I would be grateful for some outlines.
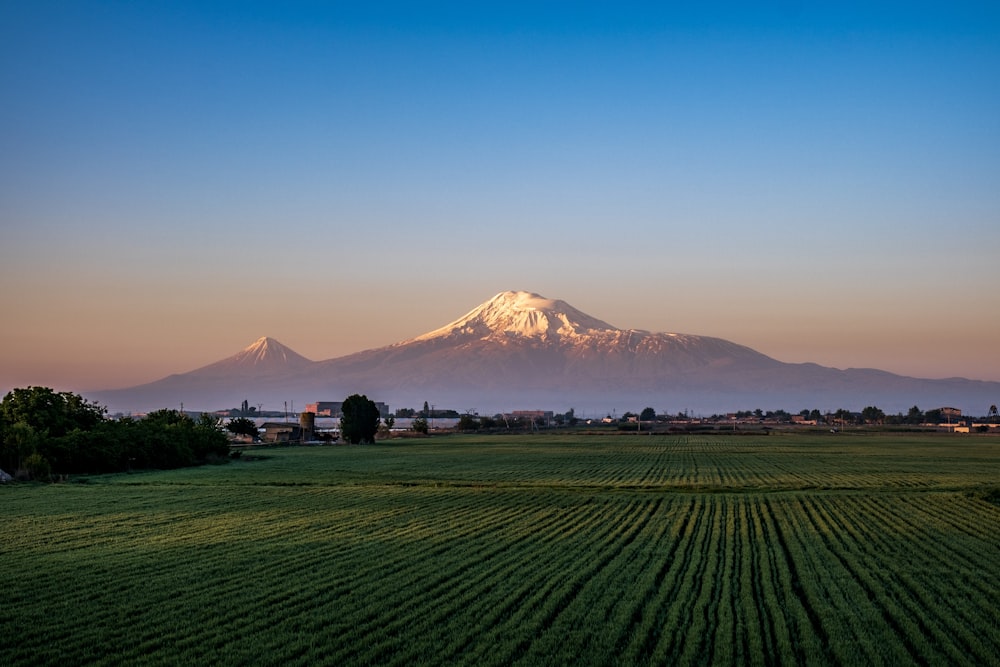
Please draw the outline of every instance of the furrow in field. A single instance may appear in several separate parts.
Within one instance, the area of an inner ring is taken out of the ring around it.
[[[567,555],[562,550],[546,548],[546,544],[574,531],[587,529],[587,525],[599,523],[604,514],[599,514],[582,523],[579,516],[571,512],[553,513],[551,523],[526,527],[513,541],[510,552],[503,557],[509,561],[528,563],[518,572],[519,580],[545,579],[544,572],[551,567],[553,562],[559,563]],[[377,646],[375,652],[369,652],[367,659],[364,655],[357,656],[369,661],[377,652],[384,653],[390,649],[391,644]],[[513,614],[513,610],[521,606],[520,602],[505,610],[498,610],[500,618]],[[519,596],[529,600],[533,591],[529,588],[522,588]],[[545,581],[547,589],[556,582]],[[397,617],[400,612],[397,608],[393,613]],[[494,606],[499,601],[493,600],[489,603]],[[376,630],[376,636],[381,632]],[[488,609],[482,613],[489,613]]]
[[[939,601],[950,593],[935,590],[933,580],[916,585],[907,573],[915,568],[926,569],[928,555],[933,549],[915,549],[909,540],[901,541],[900,522],[887,520],[893,515],[887,506],[875,500],[858,508],[856,500],[851,504],[855,506],[851,516],[858,518],[851,523],[857,537],[858,550],[879,574],[888,598],[898,607],[906,625],[913,628],[912,632],[928,643],[920,648],[922,653],[930,657],[930,651],[944,653],[944,659],[952,663],[960,661],[971,651],[975,640],[963,641],[960,629],[955,623],[961,612],[954,608],[940,609]],[[964,597],[962,590],[951,590],[950,594]],[[903,497],[896,501],[909,505]]]
[[[704,578],[711,580],[711,586],[702,586],[703,593],[699,600],[700,611],[698,622],[692,629],[694,635],[701,640],[687,643],[691,650],[686,652],[687,658],[682,657],[682,662],[708,664],[718,664],[721,660],[716,657],[715,650],[722,643],[716,641],[720,626],[721,607],[725,606],[721,599],[725,585],[726,566],[732,551],[733,535],[728,498],[724,496],[717,498],[713,504],[717,507],[711,533],[716,539],[706,557],[711,561]]]
[[[642,648],[643,658],[658,663],[674,663],[685,647],[686,642],[690,640],[688,629],[694,616],[694,608],[704,582],[702,576],[707,565],[706,555],[711,546],[713,517],[715,512],[714,499],[699,497],[694,504],[695,521],[692,527],[687,547],[677,568],[673,570],[667,593],[653,601],[657,610],[651,615],[655,624],[647,630],[646,641]]]
[[[938,504],[938,498],[905,498],[905,503],[889,503],[882,499],[874,499],[871,505],[871,528],[867,533],[870,552],[874,558],[882,554],[891,554],[883,570],[897,591],[898,598],[916,618],[922,632],[933,639],[933,646],[946,654],[945,659],[953,664],[974,656],[980,661],[986,662],[997,654],[1000,634],[997,630],[973,632],[970,628],[977,627],[983,613],[989,613],[1000,605],[1000,596],[990,582],[997,565],[982,562],[984,550],[976,550],[981,562],[969,562],[969,553],[945,545],[955,545],[955,541],[926,529],[927,508]],[[948,585],[941,584],[944,575],[950,575]],[[982,547],[982,540],[976,540],[975,547]],[[900,535],[909,538],[901,544]],[[901,504],[911,511],[900,511]],[[914,548],[919,543],[925,548]]]
[[[575,653],[566,646],[566,637],[577,635],[584,644],[599,645],[602,641],[587,641],[591,638],[581,636],[579,628],[594,611],[594,604],[600,605],[607,594],[607,589],[601,586],[601,582],[607,582],[620,589],[633,585],[631,580],[615,579],[615,575],[628,565],[638,551],[643,550],[650,534],[660,534],[655,525],[651,527],[650,523],[657,523],[663,500],[643,500],[641,504],[642,513],[632,518],[625,518],[627,532],[612,537],[600,552],[595,551],[593,559],[587,559],[588,566],[576,575],[570,585],[563,588],[562,595],[550,602],[546,611],[540,622],[534,639],[524,653],[524,660],[529,663],[545,662],[555,658],[555,662],[573,662]],[[599,632],[604,629],[591,626],[590,632]]]
[[[729,606],[728,614],[724,614],[720,624],[721,630],[716,639],[726,647],[726,659],[721,662],[732,665],[744,665],[750,662],[750,651],[747,639],[748,612],[750,605],[747,604],[745,571],[746,553],[749,547],[746,529],[746,499],[743,497],[733,498],[728,529],[732,537],[727,567],[728,575],[722,594]],[[728,623],[729,636],[723,636]]]
[[[453,582],[450,567],[464,563],[471,567],[476,561],[464,553],[454,552],[449,560],[443,552],[437,552],[436,557],[415,559],[406,582],[401,582],[402,576],[389,574],[378,579],[369,579],[354,597],[362,601],[368,597],[378,600],[384,598],[387,589],[391,587],[392,597],[398,598],[400,602],[371,609],[367,616],[352,622],[351,633],[360,636],[378,636],[392,619],[405,619],[410,612],[418,614],[426,599],[435,592],[446,588]],[[517,554],[524,544],[532,541],[533,535],[562,531],[569,528],[576,519],[571,513],[541,511],[529,516],[536,522],[532,528],[512,537],[510,545],[494,544],[493,555],[502,554],[501,564],[511,554]],[[341,659],[358,659],[346,653]],[[445,545],[442,550],[446,551],[452,547]],[[429,578],[434,584],[428,584]]]
[[[648,517],[648,505],[646,501],[631,501],[627,507],[614,513],[613,518],[574,549],[560,544],[556,550],[560,552],[560,557],[547,567],[542,577],[544,582],[535,593],[523,598],[516,614],[508,607],[508,616],[497,629],[500,636],[517,636],[513,628],[535,627],[529,636],[519,642],[508,642],[505,652],[500,654],[505,661],[518,659],[526,655],[546,623],[551,624],[563,605],[578,594],[581,580],[586,579],[603,569],[618,551],[631,543],[645,522],[637,519],[644,512]],[[585,566],[582,572],[574,571],[574,563]]]
[[[774,633],[775,651],[774,659],[781,662],[790,661],[800,664],[805,664],[794,619],[790,612],[790,608],[793,603],[782,546],[777,539],[773,513],[765,497],[756,500],[754,514],[760,538],[758,546],[762,553],[762,606],[771,619]]]
[[[626,638],[630,639],[620,652],[624,662],[632,664],[648,663],[659,641],[678,588],[682,585],[681,579],[686,572],[696,543],[694,539],[703,516],[696,498],[692,498],[685,501],[679,510],[676,532],[668,536],[670,541],[652,583],[641,603],[634,608],[628,630],[620,634],[616,643],[621,646]]]
[[[875,658],[870,649],[870,625],[844,587],[849,574],[844,571],[828,548],[827,542],[820,534],[829,528],[820,518],[811,515],[801,495],[789,500],[788,525],[784,533],[789,552],[796,566],[806,609],[815,634],[821,643],[826,662],[833,664],[860,664],[872,662]]]
[[[807,495],[797,498],[807,524],[804,542],[806,551],[816,562],[816,570],[824,585],[825,596],[836,611],[824,617],[824,626],[831,643],[831,649],[842,664],[877,664],[907,659],[899,644],[886,646],[885,637],[872,634],[886,626],[883,614],[838,550],[834,535],[838,529],[825,509],[831,498],[818,499]],[[817,537],[824,548],[809,547]]]
[[[863,591],[863,596],[856,597],[856,603],[861,603],[862,597],[874,614],[873,624],[868,633],[881,631],[878,645],[880,661],[927,664],[925,656],[931,652],[922,637],[913,636],[914,630],[906,624],[897,605],[887,596],[883,583],[877,578],[873,564],[858,553],[857,536],[845,517],[842,505],[838,504],[836,510],[830,509],[836,499],[829,499],[822,504],[812,500],[811,509],[817,516],[821,516],[830,529],[824,534],[828,547],[840,565]]]
[[[284,558],[281,563],[283,570],[294,576],[296,572],[302,572],[300,576],[308,580],[313,569],[322,570],[325,563],[331,558],[337,559],[342,558],[343,554],[330,554],[320,539],[316,548],[311,548],[307,552]],[[336,581],[340,578],[346,577],[349,582],[356,582],[370,576],[379,576],[378,565],[371,565],[379,560],[368,557],[355,563],[345,559],[344,574],[334,573],[334,581],[310,581],[314,586],[310,594],[311,599],[315,599],[317,595],[337,590]],[[272,598],[258,601],[263,604],[274,605],[282,602]],[[423,559],[419,552],[410,552],[411,557],[416,555],[418,561]],[[364,566],[372,567],[371,575],[364,573]],[[403,556],[402,560],[412,563],[414,561]],[[255,576],[251,570],[250,575]],[[275,566],[271,561],[270,566]],[[471,525],[477,525],[474,521]]]
[[[784,607],[786,624],[795,629],[793,643],[797,660],[801,664],[832,663],[829,637],[822,623],[821,617],[809,596],[803,574],[807,566],[795,557],[799,552],[791,534],[800,512],[798,507],[787,502],[780,504],[780,515],[776,513],[769,498],[764,498],[763,503],[767,515],[769,527],[777,542],[775,551],[782,566],[782,571],[788,578],[785,584],[786,591],[791,593],[785,598],[793,600],[795,604]]]
[[[641,638],[650,645],[649,650],[655,645],[655,639],[649,639],[650,635],[656,632],[657,619],[650,609],[652,603],[662,591],[663,582],[670,568],[674,565],[676,553],[681,546],[689,544],[686,539],[694,512],[694,502],[675,500],[670,504],[671,521],[662,521],[648,544],[648,566],[644,569],[640,584],[632,588],[632,593],[616,616],[625,620],[620,626],[617,636],[613,641],[615,655],[628,655],[637,638]],[[645,643],[637,648],[645,651]]]
[[[512,548],[504,550],[489,568],[484,568],[479,564],[470,564],[474,577],[469,577],[460,573],[455,578],[455,588],[436,605],[435,613],[411,620],[412,628],[422,636],[427,636],[430,643],[442,649],[452,643],[451,651],[460,651],[467,640],[457,638],[453,632],[442,632],[456,618],[474,616],[471,610],[478,600],[493,589],[498,581],[502,582],[518,576],[523,576],[524,570],[519,560],[519,552]],[[525,547],[534,548],[530,539],[524,538]],[[594,517],[595,522],[601,522],[603,517],[599,515]],[[418,653],[414,658],[420,658]]]

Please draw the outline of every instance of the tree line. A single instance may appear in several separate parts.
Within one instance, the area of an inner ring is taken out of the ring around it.
[[[14,388],[0,403],[0,468],[22,479],[48,480],[54,476],[118,472],[139,469],[167,469],[196,465],[212,460],[223,460],[229,456],[229,442],[217,418],[203,413],[197,420],[180,411],[166,409],[153,412],[141,418],[108,419],[104,407],[70,392],[58,392],[46,387]]]

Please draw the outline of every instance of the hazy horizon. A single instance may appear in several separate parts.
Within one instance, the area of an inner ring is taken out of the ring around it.
[[[921,378],[956,377],[1000,381],[1000,254],[1000,8],[990,3],[855,3],[818,8],[787,0],[756,5],[650,6],[643,3],[238,3],[39,2],[0,4],[0,82],[6,95],[0,117],[0,391],[33,384],[77,391],[134,386],[219,361],[266,335],[317,361],[403,341],[436,329],[503,290],[529,290],[564,302],[618,327],[721,337],[783,361],[880,370]]]

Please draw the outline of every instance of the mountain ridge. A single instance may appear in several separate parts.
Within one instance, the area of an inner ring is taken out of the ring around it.
[[[439,405],[494,410],[530,407],[612,409],[654,404],[663,410],[695,409],[705,414],[743,409],[859,408],[874,404],[891,413],[921,403],[983,411],[1000,396],[1000,383],[964,379],[932,380],[897,375],[877,369],[832,369],[815,363],[785,363],[743,345],[715,337],[617,328],[564,302],[522,290],[499,293],[445,326],[390,345],[314,362],[266,335],[235,355],[200,368],[135,387],[91,394],[109,407],[139,411],[180,404],[211,410],[236,406],[245,398],[269,404],[341,399],[352,393],[364,393],[395,406],[413,406],[432,399]]]

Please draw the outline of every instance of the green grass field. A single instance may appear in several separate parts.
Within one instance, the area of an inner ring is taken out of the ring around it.
[[[265,449],[227,465],[90,478],[84,483],[0,486],[4,522],[0,557],[0,664],[587,664],[691,664],[1000,665],[1000,511],[989,491],[1000,486],[1000,440],[980,436],[763,435],[759,436],[454,436],[392,441],[374,446]]]

